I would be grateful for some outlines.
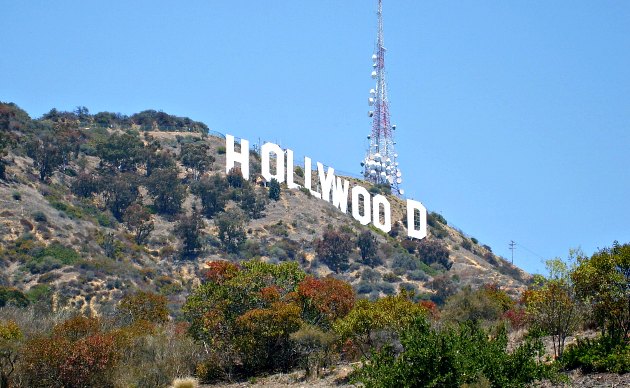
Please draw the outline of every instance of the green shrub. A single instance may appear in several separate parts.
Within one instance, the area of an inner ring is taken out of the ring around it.
[[[580,368],[584,373],[599,372],[603,372],[626,373],[630,372],[630,343],[619,343],[608,337],[600,337],[596,339],[578,339],[577,343],[568,346],[563,353],[560,362],[565,368],[570,369]]]
[[[404,282],[403,282],[399,284],[399,289],[402,293],[403,290],[409,294],[410,295],[415,295],[417,294],[419,289],[418,288],[415,284]]]
[[[462,244],[461,242],[461,247],[465,249],[470,251],[472,248],[472,244],[470,240],[464,237],[463,236]]]
[[[401,278],[394,273],[390,272],[383,274],[383,280],[386,282],[391,283],[400,282],[401,280]]]
[[[40,258],[34,258],[28,261],[23,267],[33,274],[44,273],[63,267],[59,260],[57,260],[49,256],[45,256]]]
[[[368,294],[372,292],[373,290],[373,285],[365,281],[361,281],[356,285],[356,290],[358,294]]]
[[[282,220],[281,220],[277,222],[277,223],[270,226],[266,227],[269,231],[272,234],[281,237],[288,237],[288,229],[286,225],[284,224]]]
[[[22,198],[22,196],[20,192],[16,191],[15,190],[12,194],[12,198],[17,201],[20,201]]]
[[[361,276],[361,280],[366,282],[370,282],[373,283],[381,280],[381,274],[377,271],[373,270],[369,268],[367,268],[362,271]]]
[[[268,256],[272,258],[276,258],[281,261],[286,261],[288,258],[287,252],[283,249],[277,245],[275,245],[270,248],[268,252]]]
[[[217,149],[217,153],[220,155],[224,155],[226,153],[226,149],[225,146],[218,146]]]
[[[26,295],[31,302],[48,302],[51,300],[53,292],[49,285],[42,284],[37,284],[29,289]]]
[[[396,293],[396,289],[392,284],[385,282],[381,282],[379,283],[378,284],[378,289],[387,295],[392,295]]]
[[[429,278],[426,273],[422,270],[420,269],[416,269],[418,270],[409,271],[407,274],[408,279],[418,281],[425,281]]]
[[[72,265],[78,262],[81,258],[79,254],[72,248],[64,246],[62,244],[54,242],[50,244],[40,252],[35,255],[39,258],[49,256],[58,261],[64,265]]]
[[[432,328],[425,318],[417,318],[410,327],[402,330],[400,340],[403,350],[399,355],[395,353],[393,346],[387,346],[380,351],[374,353],[369,363],[365,363],[354,378],[366,387],[398,387],[403,381],[405,386],[439,386],[458,387],[464,384],[472,384],[485,379],[489,380],[493,386],[508,387],[522,386],[536,380],[546,378],[554,378],[556,374],[552,367],[536,361],[544,354],[544,347],[541,341],[536,339],[529,340],[511,353],[507,352],[507,335],[504,327],[492,335],[479,327],[471,324],[464,324],[454,327],[439,329]]]
[[[26,295],[16,288],[0,286],[0,307],[11,305],[19,307],[25,307],[30,303]]]
[[[41,211],[37,211],[33,213],[33,220],[37,222],[46,223],[48,220],[46,214]]]
[[[447,221],[446,220],[441,214],[434,212],[430,212],[427,216],[427,223],[431,226],[433,227],[437,227],[437,223],[439,223],[443,225],[448,225]]]
[[[280,198],[281,190],[280,184],[276,179],[272,179],[269,184],[269,198],[277,202]]]
[[[419,261],[416,257],[410,254],[406,252],[401,252],[396,254],[393,259],[391,266],[392,269],[401,269],[405,271],[410,271],[418,269]]]
[[[447,270],[451,268],[453,262],[449,260],[450,253],[444,244],[437,240],[433,239],[422,239],[417,245],[418,254],[423,263],[430,265],[434,263],[438,263]]]

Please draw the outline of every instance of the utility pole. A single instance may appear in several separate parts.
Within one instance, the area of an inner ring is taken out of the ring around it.
[[[514,251],[516,244],[512,239],[509,244],[509,248],[511,251],[511,263],[513,264]]]

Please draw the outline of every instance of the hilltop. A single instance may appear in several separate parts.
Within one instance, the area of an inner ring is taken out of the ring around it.
[[[392,205],[393,230],[388,234],[362,225],[327,202],[312,197],[307,190],[289,190],[286,186],[270,196],[273,186],[256,173],[246,182],[237,171],[225,174],[225,139],[203,123],[151,110],[128,116],[104,111],[93,115],[83,106],[72,113],[53,110],[36,120],[14,104],[0,103],[0,204],[0,286],[22,292],[29,300],[57,308],[72,307],[93,315],[112,308],[125,292],[140,289],[167,295],[173,315],[196,285],[207,262],[217,260],[240,261],[255,258],[268,262],[297,261],[305,272],[323,276],[330,274],[352,284],[359,295],[373,299],[405,290],[413,292],[416,299],[431,299],[439,304],[463,287],[494,283],[516,298],[525,288],[531,277],[464,232],[451,227],[441,215],[429,212],[429,236],[421,241],[406,239],[404,202],[384,189],[361,182],[372,194],[385,194]],[[336,238],[347,243],[340,255],[325,256],[326,249]],[[357,242],[360,236],[369,236],[370,249],[363,253]],[[250,165],[260,166],[260,156],[251,151]],[[296,167],[297,184],[304,175],[302,167]]]

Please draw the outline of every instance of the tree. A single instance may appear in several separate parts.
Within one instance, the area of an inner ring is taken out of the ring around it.
[[[174,233],[182,239],[182,257],[187,258],[195,257],[199,254],[202,247],[202,231],[205,226],[205,224],[200,214],[194,209],[190,216],[185,215],[181,216],[175,227]]]
[[[251,309],[235,319],[235,326],[240,333],[236,341],[239,345],[239,349],[245,363],[253,370],[272,370],[279,367],[285,372],[293,365],[294,361],[290,344],[290,335],[298,330],[302,323],[300,316],[300,307],[294,303],[278,301],[273,303],[268,307]]]
[[[297,292],[301,300],[302,310],[302,316],[305,322],[325,328],[329,329],[334,321],[347,315],[353,308],[355,301],[355,296],[354,291],[348,283],[334,278],[330,276],[320,279],[308,276],[299,284]]]
[[[209,177],[205,177],[191,186],[192,192],[200,198],[204,215],[211,220],[218,212],[223,212],[229,196],[227,192],[229,188],[227,180],[219,174],[214,175]]]
[[[106,207],[109,209],[117,220],[121,221],[125,210],[132,204],[137,201],[139,194],[137,178],[134,174],[128,173],[124,173],[122,174],[117,174],[110,177],[102,177],[100,186],[102,189],[102,194],[104,198]]]
[[[286,369],[295,363],[289,335],[298,330],[302,323],[300,316],[301,308],[295,301],[295,293],[299,284],[305,277],[304,273],[294,261],[275,265],[253,260],[241,263],[240,267],[223,261],[209,267],[209,273],[204,282],[190,294],[183,308],[186,317],[191,323],[190,332],[194,338],[204,343],[217,361],[218,367],[223,368],[230,375],[240,364],[243,374],[253,374],[262,370]]]
[[[269,198],[277,202],[280,198],[281,190],[280,184],[274,177],[269,183]]]
[[[392,339],[398,331],[405,327],[419,317],[425,317],[428,313],[426,308],[419,304],[413,302],[407,295],[400,294],[395,296],[389,296],[373,301],[359,299],[352,310],[344,317],[336,321],[333,325],[334,330],[340,335],[343,341],[348,341],[365,357],[370,358],[371,350],[378,350]]]
[[[62,153],[59,147],[52,136],[44,134],[42,138],[36,137],[32,137],[26,141],[26,145],[25,146],[27,155],[33,159],[34,164],[38,171],[40,181],[44,181],[53,174],[53,173],[64,161]]]
[[[427,264],[438,263],[448,270],[452,267],[452,263],[449,259],[450,253],[444,244],[437,240],[429,239],[424,238],[417,245],[418,255],[423,262]]]
[[[105,139],[97,144],[97,155],[101,158],[102,162],[108,165],[112,168],[122,172],[127,171],[134,171],[139,163],[144,159],[144,146],[142,141],[137,136],[127,133],[119,134],[115,133]]]
[[[197,142],[193,143],[186,143],[181,145],[180,159],[184,166],[192,170],[194,180],[198,180],[204,173],[210,170],[215,160],[213,156],[208,153],[209,147],[207,143],[203,142]]]
[[[241,169],[238,167],[234,167],[228,172],[227,177],[227,179],[229,186],[234,188],[238,188],[242,187],[244,180]]]
[[[492,297],[484,287],[473,291],[469,285],[456,294],[448,298],[442,312],[443,321],[462,323],[469,321],[479,324],[493,323],[502,317],[504,311],[501,304],[497,299]]]
[[[13,103],[8,103],[0,102],[0,133],[8,133],[14,131],[24,131],[28,129],[32,126],[32,121],[28,113]]]
[[[0,131],[0,179],[5,179],[6,163],[3,159],[8,153],[8,148],[15,143],[14,135],[9,132]]]
[[[576,295],[568,267],[560,258],[545,262],[550,275],[539,289],[529,290],[524,297],[528,316],[535,327],[552,336],[555,357],[560,358],[563,352],[566,337],[572,334],[578,327],[583,311],[582,306]]]
[[[357,240],[357,245],[360,251],[363,263],[367,264],[372,266],[377,254],[378,250],[378,243],[376,239],[372,233],[368,230],[364,230],[359,236]]]
[[[444,303],[449,297],[457,292],[457,285],[453,281],[451,277],[446,274],[440,274],[442,275],[435,276],[430,283],[431,289],[436,292],[430,297],[433,301],[440,305]]]
[[[131,322],[135,322],[144,321],[144,322],[161,324],[168,321],[169,314],[167,306],[167,299],[165,296],[149,292],[138,291],[137,293],[125,295],[121,300],[118,306],[119,312]]]
[[[120,346],[124,341],[116,341],[114,334],[102,332],[98,318],[89,318],[78,316],[67,320],[55,326],[51,336],[37,336],[28,340],[22,349],[24,374],[27,386],[50,387],[99,387],[111,385],[109,376],[114,366],[118,364],[121,357]]]
[[[235,208],[227,210],[226,212],[220,214],[215,217],[215,224],[218,229],[218,237],[227,253],[237,253],[240,247],[246,240],[245,227],[245,217],[243,213],[240,209],[233,209]]]
[[[181,207],[186,195],[186,189],[179,181],[177,168],[161,168],[155,170],[147,180],[147,187],[149,192],[153,197],[155,209],[161,214],[171,216],[178,214],[181,210]]]
[[[264,212],[267,202],[264,196],[260,195],[256,192],[256,188],[252,186],[249,182],[244,182],[240,195],[240,205],[241,209],[245,212],[248,217],[252,219],[258,219],[264,217]]]
[[[154,223],[151,219],[151,215],[145,207],[138,203],[136,203],[128,207],[124,212],[123,219],[128,229],[133,233],[136,244],[141,245],[145,243],[151,233],[154,229]]]
[[[77,106],[73,112],[76,115],[80,122],[85,123],[89,122],[91,118],[88,107],[83,106]]]
[[[29,305],[29,300],[25,294],[21,291],[16,288],[10,287],[0,286],[0,308],[9,305],[20,307],[25,307]]]
[[[293,346],[302,366],[305,370],[306,378],[318,378],[320,369],[330,362],[331,355],[334,351],[335,345],[337,342],[337,337],[334,332],[321,330],[319,327],[307,324],[303,324],[297,332],[292,333],[290,337]]]
[[[317,239],[315,249],[317,254],[333,271],[338,272],[347,268],[348,258],[354,247],[350,234],[340,230],[328,229],[324,233],[321,239]]]
[[[629,341],[630,327],[630,244],[621,245],[616,241],[611,248],[605,248],[594,254],[589,258],[579,255],[577,266],[571,275],[578,295],[584,301],[592,305],[595,317],[606,334],[616,342]]]
[[[0,388],[9,388],[11,375],[15,370],[16,362],[18,358],[20,341],[23,339],[23,333],[19,326],[13,320],[0,320]]]
[[[357,371],[356,378],[365,388],[378,387],[398,387],[403,381],[403,386],[412,387],[451,387],[474,386],[520,387],[539,379],[555,377],[553,367],[538,361],[544,352],[544,345],[540,339],[528,339],[522,345],[510,352],[507,351],[508,338],[505,328],[501,328],[494,332],[488,332],[473,324],[467,323],[452,327],[435,328],[423,317],[416,317],[411,323],[400,330],[400,344],[396,347],[389,345],[374,353],[370,361],[362,365],[361,369]]]
[[[176,162],[174,158],[170,152],[165,150],[161,150],[161,144],[157,141],[153,141],[148,144],[145,150],[146,158],[146,176],[148,177],[157,169],[172,169],[176,168]]]
[[[87,198],[100,191],[101,187],[101,181],[97,175],[90,173],[85,172],[81,172],[71,184],[71,189],[74,194],[82,197]]]

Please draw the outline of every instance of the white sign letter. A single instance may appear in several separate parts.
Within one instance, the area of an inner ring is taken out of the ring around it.
[[[342,178],[336,177],[336,184],[333,191],[333,205],[341,210],[344,214],[347,213],[348,196],[349,186],[349,182],[344,179],[342,183]]]
[[[281,148],[277,145],[273,143],[265,143],[261,149],[262,164],[261,171],[263,178],[269,183],[272,179],[276,179],[280,183],[284,183],[284,153]],[[276,156],[276,173],[271,175],[270,165],[270,153],[274,153]]]
[[[249,177],[249,144],[248,140],[241,139],[241,149],[240,153],[235,151],[235,141],[234,136],[230,135],[226,135],[226,175],[234,166],[235,162],[239,162],[243,178],[248,181]]]
[[[311,190],[311,175],[313,172],[313,167],[311,167],[311,158],[309,158],[305,156],[304,159],[304,187],[306,187],[313,197],[317,198],[321,198],[322,196],[321,194],[316,191]]]
[[[328,171],[325,175],[323,163],[317,162],[318,170],[319,180],[321,187],[322,195],[322,199],[328,202],[330,202],[331,191],[334,185],[335,176],[334,174],[334,170],[332,167],[328,167]]]
[[[364,188],[360,186],[356,186],[352,188],[352,215],[360,224],[365,225],[369,224],[371,220],[371,206],[370,195],[368,191]],[[360,202],[359,196],[363,197],[362,201],[362,207]],[[360,214],[361,206],[363,209],[363,215]]]
[[[287,158],[287,180],[286,178],[287,185],[289,189],[296,189],[300,187],[298,185],[294,183],[294,155],[292,150],[288,149],[286,150]]]
[[[408,199],[407,200],[407,222],[408,236],[413,238],[422,239],[427,236],[427,211],[425,207],[420,202]],[[419,221],[416,225],[416,211],[420,212],[419,213]]]
[[[373,225],[387,234],[391,229],[391,211],[390,204],[384,195],[378,195],[374,196],[373,201]],[[384,222],[381,222],[380,211],[381,204],[383,207]]]

